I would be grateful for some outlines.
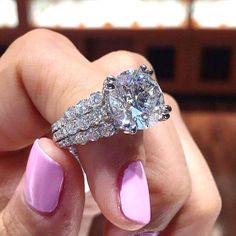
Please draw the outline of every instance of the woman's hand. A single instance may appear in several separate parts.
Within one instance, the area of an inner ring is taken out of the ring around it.
[[[60,117],[69,106],[86,97],[91,93],[102,89],[102,85],[105,77],[111,74],[116,75],[127,69],[136,68],[143,64],[151,66],[147,60],[141,56],[130,52],[120,51],[111,53],[92,62],[83,57],[69,40],[63,36],[47,30],[40,29],[29,32],[14,42],[0,60],[0,218],[0,235],[78,235],[84,204],[84,191],[83,176],[80,165],[66,152],[56,147],[54,143],[45,137],[33,142],[37,137],[48,136],[50,132],[50,125]],[[78,147],[82,165],[86,173],[92,194],[100,209],[107,220],[104,234],[109,236],[122,235],[134,235],[144,231],[161,232],[160,235],[183,236],[187,235],[200,236],[209,235],[221,208],[221,200],[212,175],[202,155],[182,121],[177,104],[170,96],[166,95],[166,103],[173,107],[170,119],[135,135],[117,135]],[[134,171],[134,177],[126,182],[130,171]],[[28,154],[29,160],[26,168]]]

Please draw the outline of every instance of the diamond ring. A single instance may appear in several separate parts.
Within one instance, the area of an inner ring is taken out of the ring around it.
[[[109,137],[121,131],[127,134],[135,134],[138,130],[142,130],[155,124],[159,121],[167,120],[170,116],[171,107],[165,104],[163,93],[160,88],[157,82],[152,78],[153,70],[149,69],[144,65],[135,70],[128,70],[115,77],[113,76],[109,76],[105,79],[102,92],[97,92],[93,93],[87,98],[79,102],[74,106],[68,108],[62,117],[52,125],[53,138],[59,147],[64,148],[72,148],[74,145],[79,144],[83,145],[90,141],[95,141],[103,137]]]

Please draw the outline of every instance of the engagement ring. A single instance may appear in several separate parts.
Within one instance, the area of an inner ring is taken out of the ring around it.
[[[69,148],[73,152],[72,147],[77,144],[83,145],[90,141],[95,141],[103,137],[109,137],[121,131],[127,134],[134,134],[139,130],[145,129],[155,124],[159,121],[167,120],[170,116],[171,107],[165,104],[163,93],[160,88],[156,80],[152,79],[153,70],[148,69],[144,64],[135,70],[128,70],[115,77],[113,76],[109,76],[105,79],[102,92],[96,92],[91,94],[88,98],[78,102],[75,106],[69,107],[62,117],[52,125],[53,138],[59,147],[64,148]]]

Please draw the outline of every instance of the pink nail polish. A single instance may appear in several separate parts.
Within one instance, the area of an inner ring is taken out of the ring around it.
[[[160,234],[157,232],[145,232],[141,233],[134,236],[157,236]]]
[[[124,170],[121,181],[120,192],[120,203],[122,212],[126,218],[131,219],[129,220],[135,221],[141,224],[148,224],[150,220],[150,202],[149,191],[146,177],[143,166],[141,161],[134,161],[129,164]]]
[[[134,235],[137,236],[158,236],[159,234],[160,233],[150,232],[144,232],[142,233]]]
[[[26,201],[31,207],[40,212],[45,213],[50,213],[54,211],[58,204],[63,182],[64,178],[63,168],[55,161],[47,155],[47,154],[39,144],[39,140],[36,140],[33,145],[30,153],[26,169],[25,180],[24,192]]]

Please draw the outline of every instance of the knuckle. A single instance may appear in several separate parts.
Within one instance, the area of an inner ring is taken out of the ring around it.
[[[34,45],[37,43],[45,45],[48,44],[53,47],[53,46],[57,46],[59,44],[63,43],[68,45],[72,45],[72,44],[69,39],[64,36],[63,35],[53,31],[45,29],[35,29],[31,31],[22,36],[23,37],[19,40],[23,40],[24,41],[26,46],[29,45]]]
[[[194,221],[198,224],[200,223],[206,225],[213,225],[215,222],[221,211],[222,205],[222,201],[219,193],[217,189],[215,187],[215,190],[211,188],[211,191],[205,191],[204,193],[196,194],[191,195],[186,206],[184,207],[184,211],[187,211],[188,218],[185,219],[184,224],[185,225],[192,225]]]
[[[121,65],[128,68],[135,68],[143,64],[148,65],[146,66],[151,67],[151,65],[149,61],[143,56],[140,54],[128,51],[122,50],[118,50],[120,51],[111,52],[111,56],[113,57],[115,61]]]
[[[218,193],[213,196],[208,196],[209,200],[203,200],[197,201],[199,202],[195,204],[195,210],[194,214],[197,219],[202,220],[202,219],[209,220],[214,220],[219,216],[222,206],[222,201],[220,196]]]
[[[59,36],[59,34],[53,31],[45,29],[34,29],[30,31],[23,36],[23,38],[28,39],[34,39],[34,40],[38,38],[55,38],[58,34]]]
[[[17,74],[22,81],[24,88],[36,107],[42,115],[51,122],[55,120],[55,114],[61,113],[62,107],[60,101],[65,100],[65,107],[68,99],[66,92],[67,88],[71,88],[72,81],[74,81],[74,74],[77,67],[83,59],[82,55],[68,39],[62,35],[52,31],[44,29],[37,29],[29,32],[16,40],[11,46],[10,51],[7,55],[10,59],[14,54],[14,64]],[[44,94],[41,96],[37,96],[37,94]]]
[[[14,41],[11,45],[10,44],[9,50],[13,50],[14,54],[17,55],[18,62],[24,60],[28,58],[29,60],[42,58],[45,59],[52,57],[53,57],[54,53],[57,55],[58,53],[62,53],[71,48],[75,48],[75,47],[70,40],[61,34],[55,32],[50,30],[44,29],[35,29],[31,31],[30,31]]]

